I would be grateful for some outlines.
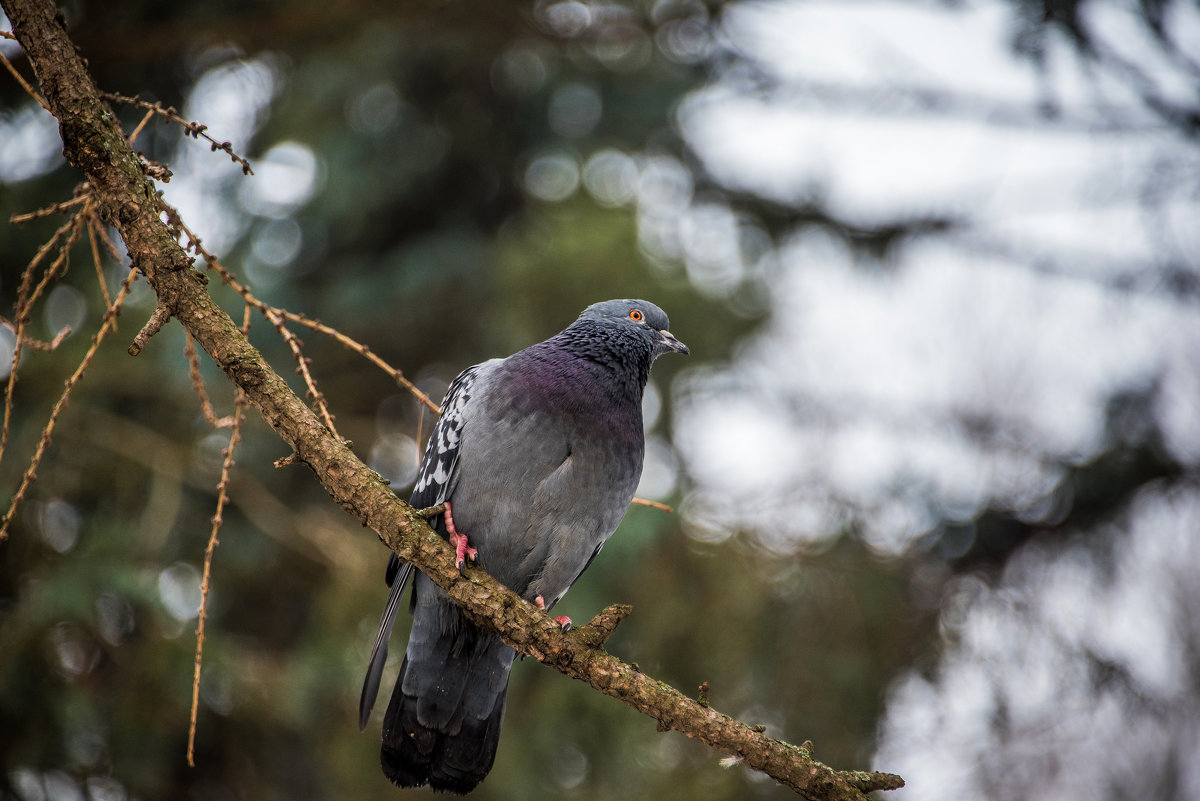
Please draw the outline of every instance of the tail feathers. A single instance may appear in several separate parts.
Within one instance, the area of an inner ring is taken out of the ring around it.
[[[359,715],[360,731],[365,730],[376,699],[388,653],[388,644],[405,587],[413,570],[413,564],[405,562],[402,566],[393,553],[388,566],[388,576],[390,588],[389,596],[383,612],[368,662],[368,666],[360,699]]]
[[[385,716],[381,757],[383,772],[392,782],[401,787],[419,787],[428,784],[433,790],[463,794],[471,792],[488,774],[494,762],[505,705],[507,678],[496,696],[494,706],[486,717],[481,719],[468,715],[448,726],[436,727],[420,723],[418,712],[419,698],[404,693],[403,686],[408,664],[407,659],[403,666]]]

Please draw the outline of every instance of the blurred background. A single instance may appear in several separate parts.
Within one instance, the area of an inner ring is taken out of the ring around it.
[[[597,299],[646,296],[665,308],[693,356],[661,361],[646,392],[647,464],[640,495],[676,505],[676,515],[637,507],[560,609],[579,620],[618,600],[636,607],[608,648],[689,694],[707,680],[714,706],[790,741],[814,740],[818,757],[839,769],[876,767],[906,777],[897,799],[1197,799],[1200,791],[1200,183],[1200,5],[1190,0],[981,0],[977,2],[702,2],[698,0],[351,3],[68,0],[61,9],[101,88],[171,104],[252,161],[254,177],[173,126],[152,122],[137,147],[175,172],[164,192],[217,255],[268,302],[320,319],[365,343],[437,398],[461,368],[544,339]],[[381,703],[366,734],[354,724],[362,672],[384,593],[385,547],[334,506],[305,469],[271,467],[287,448],[252,412],[246,425],[214,567],[194,769],[184,763],[200,573],[228,431],[208,428],[190,385],[179,326],[168,326],[135,361],[124,351],[154,304],[143,283],[64,413],[39,479],[0,552],[0,797],[33,800],[396,798],[377,766]],[[553,671],[529,661],[516,665],[497,765],[475,798],[785,799],[791,793]],[[430,418],[386,376],[334,341],[299,331],[342,433],[406,498]],[[8,503],[55,400],[98,325],[104,304],[86,249],[33,315],[35,337],[73,329],[56,353],[25,353],[0,483]],[[0,80],[0,217],[68,198],[79,176],[63,162],[56,124],[6,74]],[[11,310],[22,270],[61,219],[0,227],[0,306]],[[284,376],[295,364],[269,324],[256,317],[250,336]],[[232,409],[230,386],[204,363],[218,414]],[[390,687],[407,635],[400,624],[385,685]],[[0,371],[8,371],[13,333],[0,328]],[[0,39],[0,51],[30,76],[17,44]],[[240,300],[214,281],[211,290],[235,316]],[[119,108],[128,131],[143,112]],[[126,268],[107,265],[110,291]]]

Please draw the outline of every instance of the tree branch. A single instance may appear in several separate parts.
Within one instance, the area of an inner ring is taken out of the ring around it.
[[[120,232],[134,264],[157,294],[160,306],[187,330],[288,445],[338,504],[373,530],[393,551],[428,574],[476,623],[497,631],[509,645],[655,718],[661,731],[676,729],[765,772],[809,799],[862,799],[867,791],[902,787],[901,777],[882,773],[838,772],[812,759],[809,751],[768,737],[647,676],[604,651],[602,645],[626,610],[611,607],[587,625],[565,634],[555,621],[478,569],[470,567],[464,576],[456,569],[452,550],[429,526],[419,512],[397,498],[382,479],[340,442],[270,366],[208,293],[206,276],[198,271],[159,216],[155,190],[71,42],[51,0],[0,0],[18,39],[33,64],[51,112],[58,118],[66,157],[90,181],[101,217]]]

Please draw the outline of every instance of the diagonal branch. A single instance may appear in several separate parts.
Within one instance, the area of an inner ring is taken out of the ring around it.
[[[341,507],[375,531],[394,552],[427,573],[475,622],[497,631],[509,645],[654,717],[662,730],[676,729],[765,772],[809,799],[862,799],[867,791],[900,787],[903,780],[892,774],[836,771],[812,759],[808,750],[770,738],[651,678],[604,651],[602,643],[620,610],[567,634],[555,621],[476,568],[460,576],[450,548],[414,509],[397,498],[381,478],[332,435],[322,421],[270,366],[208,293],[205,276],[192,268],[188,257],[159,215],[154,188],[70,41],[51,0],[0,0],[18,38],[33,64],[50,109],[59,120],[65,155],[90,180],[102,219],[116,227],[125,242],[134,267],[144,274],[159,300],[222,369]]]

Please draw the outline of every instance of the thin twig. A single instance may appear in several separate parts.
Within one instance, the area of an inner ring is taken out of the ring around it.
[[[0,523],[0,543],[7,538],[7,532],[13,518],[28,489],[36,479],[36,472],[42,458],[50,443],[53,431],[60,414],[67,404],[71,391],[81,378],[93,359],[102,341],[111,330],[137,273],[136,269],[132,269],[122,283],[117,296],[104,315],[100,328],[94,336],[87,352],[71,376],[66,380],[62,394],[54,405],[37,447],[24,474],[20,485],[13,497],[8,511]]]
[[[234,413],[230,422],[231,432],[229,444],[224,454],[221,476],[217,487],[218,497],[208,543],[206,547],[201,588],[202,596],[198,614],[197,635],[187,753],[188,766],[194,767],[194,746],[198,712],[200,674],[202,666],[207,603],[210,584],[212,560],[223,520],[223,513],[235,451],[241,439],[240,430],[248,400],[244,392],[239,387],[235,392],[235,404]],[[184,348],[187,352],[194,385],[207,410],[206,415],[214,426],[218,425],[209,403],[199,373],[192,336],[189,331]],[[241,331],[244,336],[248,334],[251,318],[250,308],[248,304],[244,308]]]
[[[56,350],[61,343],[71,332],[71,326],[63,326],[51,341],[44,341],[25,336],[22,342],[22,346],[35,350],[46,352]],[[12,321],[0,316],[0,324],[16,333],[16,326]]]
[[[373,352],[368,346],[317,320],[309,318],[304,315],[280,309],[279,312],[287,319],[329,336],[362,356],[390,375],[399,385],[415,396],[418,401],[436,415],[441,415],[439,406],[405,377],[401,371],[393,367]]]
[[[37,295],[33,288],[33,279],[36,269],[63,237],[74,234],[80,219],[87,207],[85,202],[85,208],[78,211],[60,226],[46,243],[41,246],[23,273],[21,283],[18,290],[17,310],[19,319],[22,312],[26,313],[36,299]],[[62,257],[61,253],[56,263],[60,262]]]
[[[218,534],[223,521],[223,511],[228,497],[227,492],[236,448],[240,441],[240,429],[247,401],[243,392],[238,389],[229,444],[225,450],[220,480],[217,486],[218,493],[216,510],[211,520],[212,525],[205,552],[201,586],[201,596],[196,633],[196,645],[187,751],[187,761],[190,768],[195,766],[194,749],[198,712],[200,680],[207,613],[207,603],[210,586],[211,570],[214,551],[219,541]]]
[[[423,456],[423,450],[424,444],[422,441],[424,415],[425,409],[419,406],[418,411],[417,429],[415,438],[416,462],[419,465]]]
[[[205,259],[208,266],[219,274],[223,282],[234,288],[243,298],[245,303],[257,309],[273,326],[292,352],[297,362],[297,372],[305,382],[306,392],[327,428],[340,440],[334,421],[334,417],[309,368],[311,360],[303,355],[301,340],[284,324],[288,312],[265,303],[252,294],[248,287],[242,284],[203,246],[201,241],[186,225],[176,210],[159,197],[159,205],[167,215],[169,223],[179,229],[188,239],[188,247]]]
[[[37,267],[47,256],[63,236],[69,235],[68,242],[64,250],[73,242],[78,233],[77,223],[90,205],[86,203],[84,207],[60,226],[46,243],[40,248],[25,270],[18,291],[16,307],[15,338],[8,379],[5,390],[3,423],[0,427],[0,461],[3,460],[9,438],[15,388],[17,381],[22,349],[26,339],[25,329],[30,317],[29,310],[38,293],[32,288],[34,273]]]
[[[93,204],[89,211],[95,231],[101,242],[109,253],[114,262],[118,265],[122,264],[124,260],[121,255],[116,246],[109,237],[107,228],[100,219]]]
[[[217,272],[224,284],[228,285],[241,295],[246,303],[252,306],[265,316],[283,334],[282,319],[294,322],[331,337],[366,358],[390,376],[403,388],[410,392],[417,400],[436,414],[440,416],[440,409],[437,404],[405,377],[403,373],[372,352],[367,346],[333,328],[307,316],[269,305],[259,299],[204,247],[200,239],[188,228],[176,210],[160,198],[160,205],[168,217],[169,224],[179,229],[188,239],[186,247],[204,259],[209,268]]]
[[[135,337],[133,342],[128,349],[129,354],[136,357],[150,340],[170,319],[171,313],[166,303],[159,301],[156,305],[152,315]]]
[[[233,425],[236,417],[227,416],[218,418],[212,405],[200,372],[200,367],[194,345],[194,339],[190,333],[185,332],[185,343],[184,352],[189,364],[189,374],[193,384],[193,388],[200,402],[202,412],[207,422],[215,428],[225,428]]]
[[[97,238],[97,229],[100,225],[98,218],[95,214],[89,214],[87,222],[87,228],[90,248],[92,253],[94,266],[102,295],[106,307],[111,305],[111,298],[107,288]],[[115,323],[113,331],[117,330]]]
[[[286,327],[281,311],[263,303],[262,313],[275,328],[293,353],[297,363],[296,372],[301,375],[306,387],[306,393],[321,417],[324,424],[338,440],[342,440],[335,427],[332,414],[329,409],[324,396],[319,390],[309,368],[312,359],[304,356],[302,349],[302,343],[291,330]]]
[[[41,97],[16,69],[14,65],[0,51],[0,60],[24,90],[40,104],[42,108],[48,112],[50,111],[49,107],[45,99]],[[4,38],[15,39],[14,36],[5,32],[0,32],[4,34]]]
[[[18,320],[28,320],[29,312],[42,294],[52,282],[66,273],[70,263],[70,253],[79,239],[86,218],[90,203],[85,203],[84,207],[69,220],[70,227],[67,240],[63,243],[57,256],[47,269],[38,283],[27,296],[20,294],[18,298]],[[22,288],[26,286],[23,279]]]
[[[663,503],[638,497],[634,497],[631,502],[632,504],[639,505],[661,510],[668,513],[674,513],[673,507]]]
[[[25,214],[15,214],[10,217],[10,222],[17,225],[57,214],[62,213],[81,203],[87,202],[90,198],[90,187],[85,183],[80,186],[87,191],[77,192],[76,196],[69,200],[60,202]]]
[[[230,156],[231,160],[239,164],[242,168],[243,174],[250,175],[254,174],[248,161],[235,153],[230,142],[219,142],[207,133],[207,126],[197,122],[190,122],[178,116],[174,107],[164,107],[157,102],[153,103],[134,97],[125,96],[118,93],[108,92],[101,92],[101,97],[109,101],[134,105],[147,110],[181,126],[194,138],[204,138],[210,143],[212,151],[222,150]]]
[[[129,135],[126,140],[132,145],[148,123],[154,117],[156,112],[153,110],[148,110],[139,123]]]

